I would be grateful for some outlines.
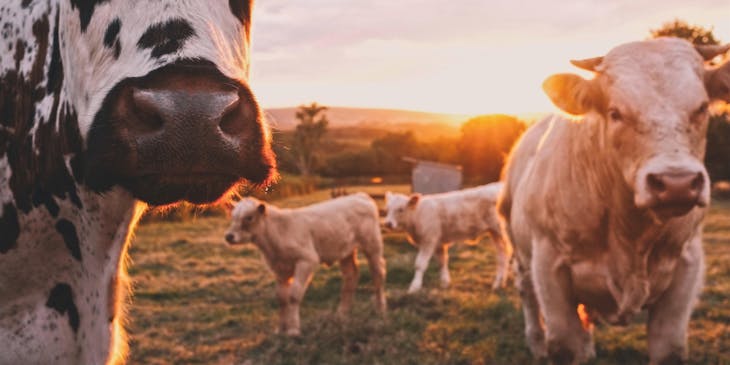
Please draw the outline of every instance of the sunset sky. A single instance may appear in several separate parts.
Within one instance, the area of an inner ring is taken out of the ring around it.
[[[356,1],[328,0],[261,0],[256,2],[253,31],[252,87],[264,107],[294,106],[313,101],[335,106],[379,107],[468,114],[505,113],[515,114],[555,110],[539,86],[547,76],[556,72],[574,72],[568,60],[600,56],[617,44],[646,38],[651,30],[676,17],[698,25],[714,27],[715,37],[730,43],[730,0],[610,0],[551,1],[539,0],[360,0]]]

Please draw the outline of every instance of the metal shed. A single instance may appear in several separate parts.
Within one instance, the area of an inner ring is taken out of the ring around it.
[[[461,189],[463,180],[461,166],[441,163],[437,162],[417,159],[404,156],[403,160],[412,163],[414,166],[412,170],[412,192],[424,194],[431,194],[452,191]]]

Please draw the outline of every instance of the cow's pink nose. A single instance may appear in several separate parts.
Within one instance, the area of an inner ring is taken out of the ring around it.
[[[686,207],[690,209],[699,202],[700,196],[705,184],[705,178],[700,171],[695,173],[649,173],[646,178],[649,191],[656,201],[656,208],[671,207]]]
[[[134,131],[141,134],[166,129],[176,130],[187,129],[198,129],[198,135],[218,128],[227,135],[234,136],[242,130],[244,123],[251,122],[252,116],[245,116],[246,108],[241,108],[238,93],[234,91],[189,91],[134,89],[132,93],[132,107],[138,118],[127,119]]]

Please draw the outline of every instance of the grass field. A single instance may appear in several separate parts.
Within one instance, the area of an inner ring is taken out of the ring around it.
[[[364,259],[360,259],[361,277],[351,318],[341,322],[333,313],[338,301],[340,278],[338,267],[322,268],[317,272],[302,304],[302,338],[291,339],[275,334],[277,311],[273,279],[254,247],[231,248],[224,245],[222,236],[228,221],[223,218],[200,218],[186,223],[152,223],[139,227],[130,252],[132,261],[129,271],[134,283],[134,295],[129,314],[130,364],[494,364],[533,364],[523,340],[523,323],[517,291],[511,287],[501,292],[493,292],[490,288],[495,266],[494,252],[488,241],[475,246],[459,245],[451,248],[452,287],[439,290],[436,265],[431,265],[424,281],[424,290],[417,295],[407,295],[406,290],[412,276],[415,251],[400,234],[386,234],[387,283],[389,311],[387,317],[381,318],[373,311],[370,278]],[[707,267],[706,287],[691,322],[690,346],[691,364],[730,364],[730,203],[716,202],[711,209],[705,228]],[[626,327],[596,327],[597,358],[592,364],[647,364],[645,327],[640,319]],[[283,206],[297,206],[328,198],[328,190],[279,202]],[[407,187],[395,185],[394,190],[406,191]]]

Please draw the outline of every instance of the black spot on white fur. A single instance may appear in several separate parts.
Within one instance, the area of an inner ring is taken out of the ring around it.
[[[110,0],[70,0],[73,9],[78,9],[80,21],[81,31],[85,32],[88,26],[91,21],[96,6],[109,1]]]
[[[118,59],[121,52],[121,46],[119,38],[119,34],[121,29],[121,21],[119,18],[115,18],[109,25],[106,30],[103,41],[104,45],[108,48],[113,49],[115,59]]]
[[[67,314],[69,319],[69,323],[74,332],[77,332],[80,322],[79,313],[74,301],[72,289],[67,283],[58,283],[51,291],[47,301],[46,306],[55,310],[62,315]]]
[[[62,235],[64,241],[72,256],[76,259],[80,261],[82,260],[81,252],[80,247],[78,235],[75,227],[73,223],[68,220],[64,219],[60,219],[55,226],[56,230]]]
[[[251,0],[229,0],[229,7],[234,16],[236,16],[243,25],[247,25],[250,23],[251,15]]]
[[[183,48],[185,41],[195,35],[195,31],[192,27],[185,19],[170,19],[164,23],[158,23],[149,27],[142,35],[137,43],[138,49],[151,49],[151,56],[156,58],[176,52]]]
[[[16,207],[11,203],[3,204],[2,216],[0,216],[0,253],[6,253],[17,245],[17,241],[20,231]]]

